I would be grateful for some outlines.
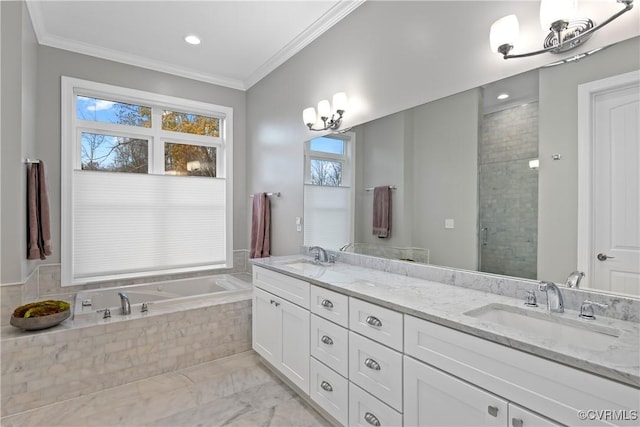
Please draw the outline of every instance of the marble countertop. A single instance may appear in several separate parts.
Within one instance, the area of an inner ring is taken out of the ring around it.
[[[499,304],[517,309],[525,309],[535,316],[547,316],[546,306],[534,307],[525,307],[522,300],[490,293],[357,266],[340,262],[325,266],[292,266],[296,260],[310,261],[311,258],[295,255],[250,260],[254,265],[295,277],[319,286],[367,301],[498,343],[519,350],[636,387],[640,387],[640,324],[599,316],[586,327],[609,328],[619,331],[620,335],[610,346],[592,349],[587,341],[582,345],[571,345],[561,340],[538,335],[532,330],[526,331],[464,314],[491,304]],[[564,313],[553,313],[561,323],[580,321],[576,311],[566,309]]]

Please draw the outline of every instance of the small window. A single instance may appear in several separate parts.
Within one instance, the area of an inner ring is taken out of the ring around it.
[[[214,137],[219,137],[219,131],[220,119],[218,118],[180,112],[170,111],[165,110],[162,115],[162,130]]]
[[[174,143],[164,143],[165,174],[178,175],[197,176],[216,177],[216,147],[211,147]]]
[[[320,137],[314,139],[310,141],[310,149],[311,151],[341,155],[344,155],[344,151],[345,141],[338,139],[331,138],[325,137]]]
[[[82,132],[81,141],[82,146],[81,159],[81,170],[88,170],[107,171],[114,172],[143,173],[148,173],[148,141],[144,139],[133,138],[86,132]]]
[[[151,128],[151,108],[149,107],[113,101],[97,98],[78,95],[76,105],[76,114],[78,119],[108,123],[136,126],[147,128]]]
[[[311,184],[315,185],[330,186],[338,186],[342,185],[342,177],[343,163],[339,161],[321,160],[311,158],[310,162]]]

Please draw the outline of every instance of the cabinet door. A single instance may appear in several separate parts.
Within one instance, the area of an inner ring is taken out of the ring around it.
[[[506,426],[508,421],[508,402],[496,396],[434,368],[405,356],[404,365],[404,414],[405,426]]]
[[[556,423],[530,411],[512,403],[509,403],[509,427],[560,427],[560,424]]]
[[[281,313],[281,324],[279,329],[281,337],[280,362],[277,366],[284,374],[308,395],[309,391],[310,336],[310,315],[309,311],[288,302],[284,300],[278,299],[279,306]]]
[[[277,364],[280,360],[280,325],[281,321],[280,308],[276,306],[274,296],[258,288],[254,288],[252,310],[252,327],[253,349],[265,359],[272,364]]]

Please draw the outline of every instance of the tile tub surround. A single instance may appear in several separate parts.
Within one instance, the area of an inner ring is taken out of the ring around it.
[[[61,287],[61,264],[39,265],[24,283],[5,285],[0,286],[1,305],[0,310],[0,326],[9,325],[9,320],[13,309],[20,305],[39,300],[52,299],[62,300],[70,303],[74,303],[75,295],[78,291],[118,286],[122,286],[168,280],[223,274],[230,274],[250,272],[250,266],[248,262],[248,250],[238,250],[233,253],[234,267],[230,269],[209,270],[192,273],[185,273],[108,281],[86,285]]]
[[[169,426],[266,426],[327,427],[331,425],[258,361],[259,357],[252,350],[229,357],[153,377],[18,414],[2,418],[0,422],[5,427],[50,426]]]
[[[115,315],[110,319],[91,320],[91,324],[76,324],[70,319],[49,330],[26,332],[9,326],[2,328],[1,356],[0,360],[2,380],[1,387],[2,416],[9,415],[139,380],[148,377],[207,362],[249,350],[251,346],[251,289],[222,297],[214,303],[210,301],[197,301],[164,307],[160,310],[151,309],[148,313],[134,313],[128,317]]]
[[[463,314],[490,304],[497,303],[519,308],[523,307],[523,299],[448,284],[444,281],[428,280],[340,262],[333,265],[310,270],[305,274],[300,270],[286,265],[287,261],[301,259],[300,255],[285,257],[275,257],[252,260],[253,264],[304,280],[319,286],[380,305],[519,350],[639,388],[640,384],[640,324],[601,316],[596,321],[598,325],[618,329],[621,334],[615,345],[605,349],[594,349],[571,346],[561,341],[538,336],[531,332],[503,326]],[[577,320],[578,312],[568,309],[563,313],[553,315],[572,321]],[[530,309],[546,314],[546,303],[539,301],[540,307]]]

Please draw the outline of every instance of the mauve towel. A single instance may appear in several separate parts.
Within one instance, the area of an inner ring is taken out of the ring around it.
[[[385,186],[374,187],[373,210],[373,235],[382,238],[389,238],[391,230],[391,190],[389,186]]]
[[[52,254],[52,247],[50,225],[50,218],[48,188],[45,165],[42,160],[38,163],[31,164],[29,171],[27,184],[28,190],[28,248],[27,259],[40,259],[44,260],[47,256]]]
[[[251,237],[250,258],[261,258],[270,256],[270,200],[266,193],[255,193],[253,199],[252,222]]]

